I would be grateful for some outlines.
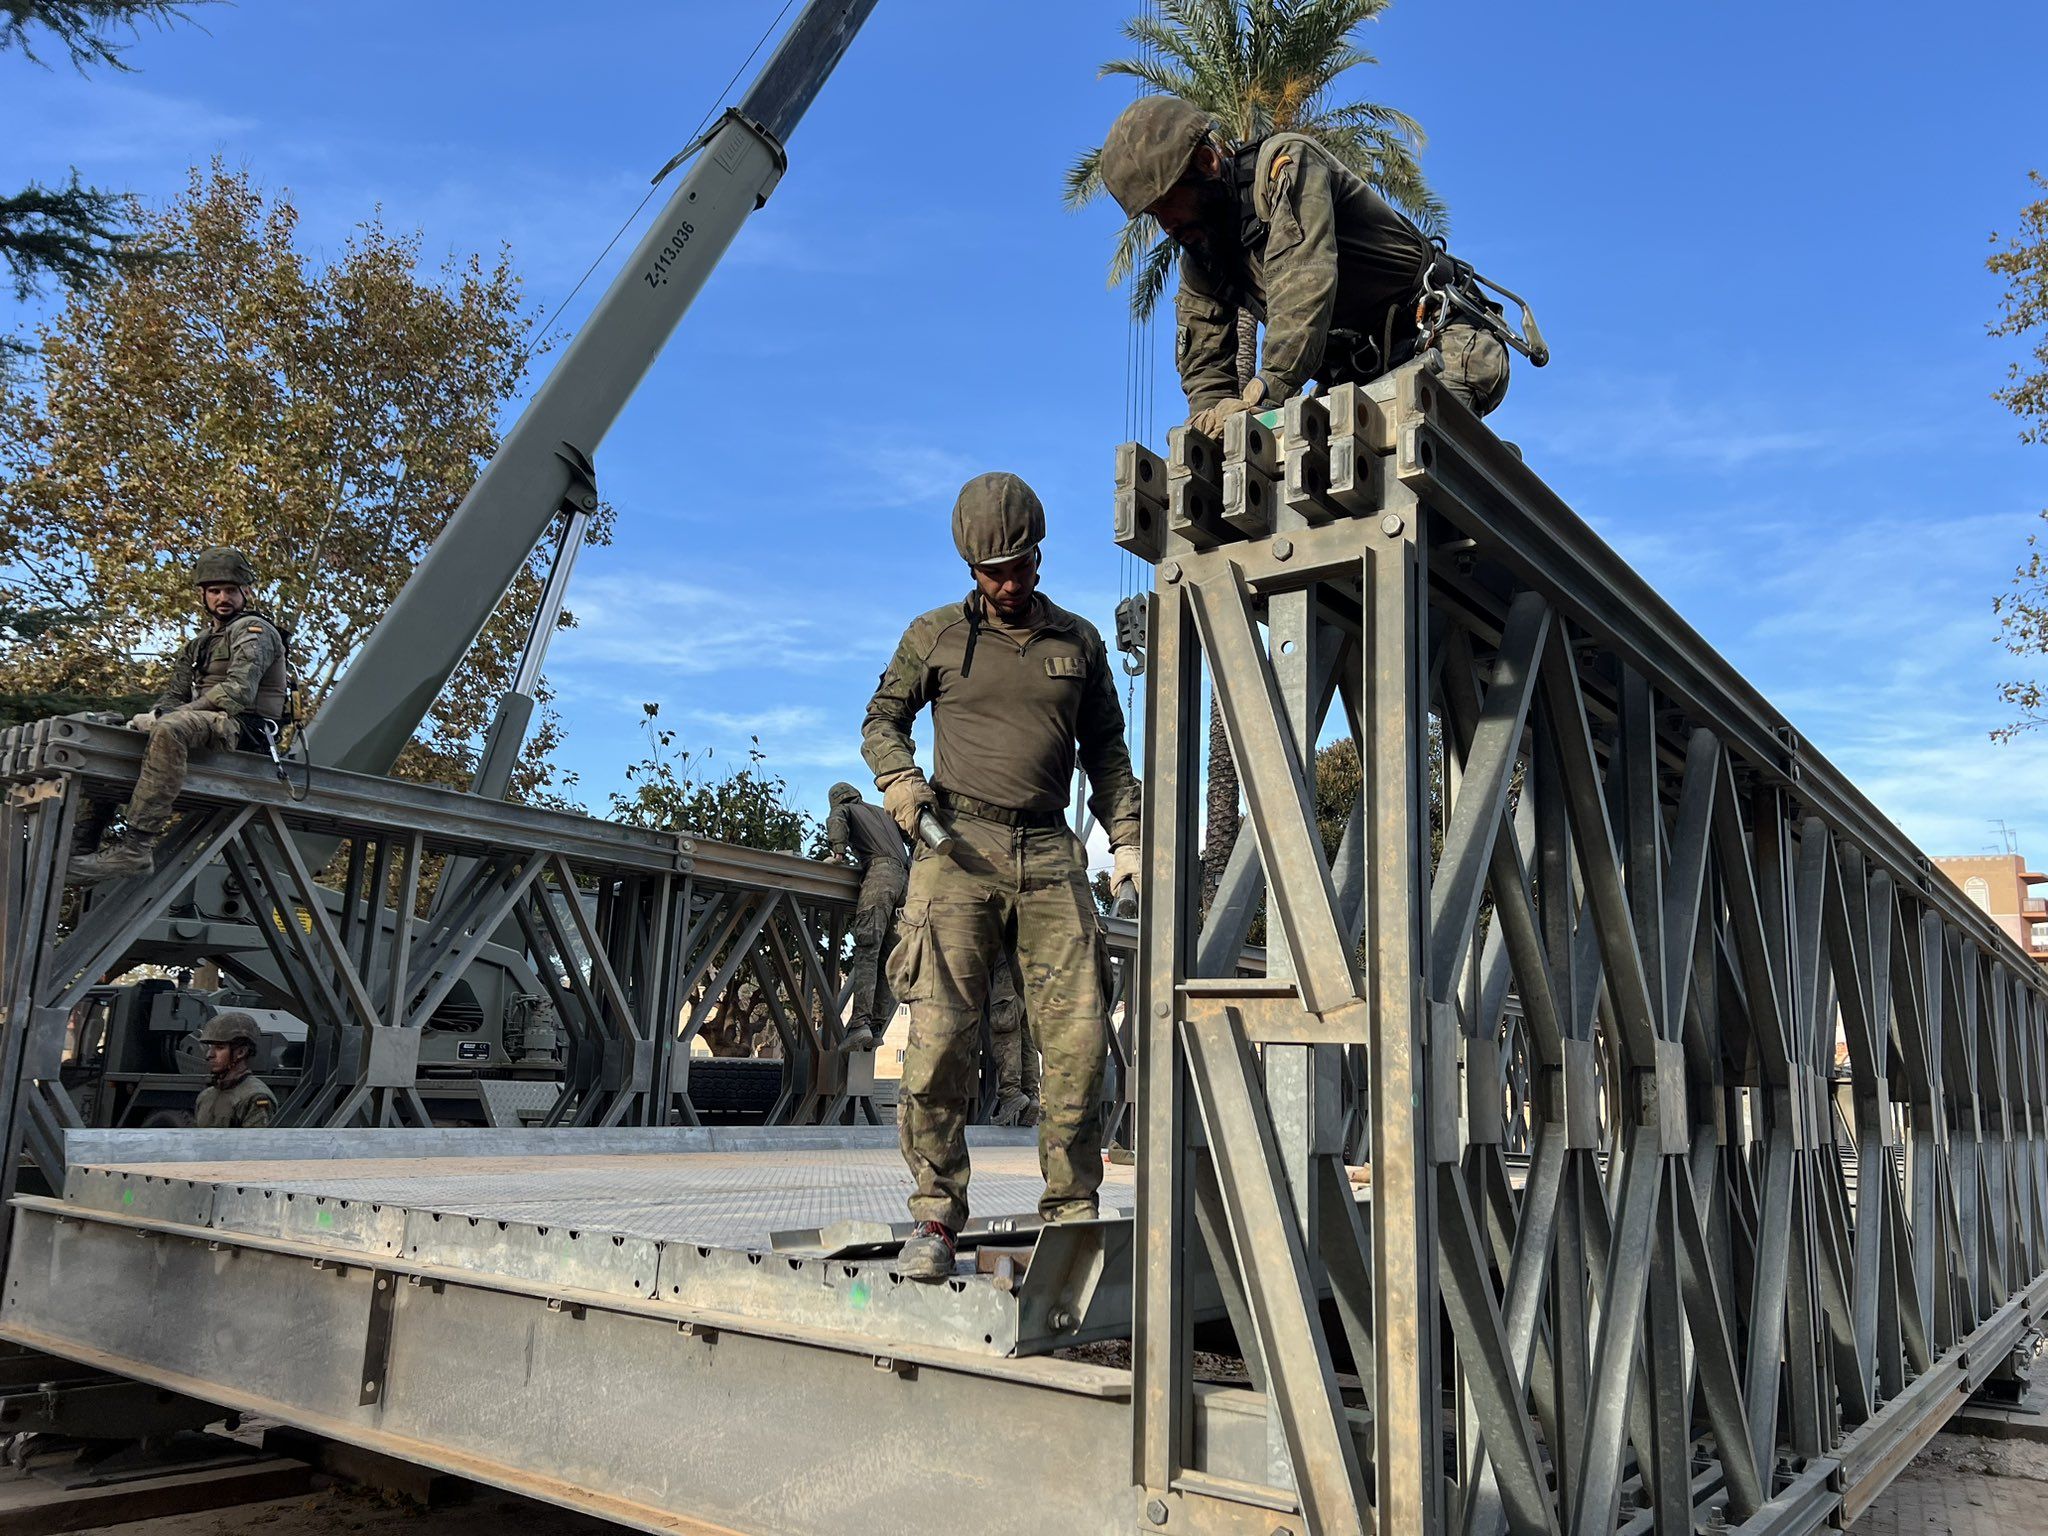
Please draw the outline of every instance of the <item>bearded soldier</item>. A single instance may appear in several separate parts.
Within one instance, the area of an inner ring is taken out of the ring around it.
[[[209,1086],[199,1094],[193,1115],[199,1128],[250,1128],[270,1126],[277,1106],[274,1094],[253,1072],[255,1055],[262,1041],[256,1021],[247,1012],[229,1011],[217,1014],[205,1024],[199,1038],[205,1050],[210,1077]]]
[[[1144,96],[1121,114],[1101,148],[1102,182],[1129,219],[1148,213],[1181,248],[1175,357],[1194,426],[1213,436],[1234,413],[1276,408],[1314,378],[1322,388],[1370,379],[1433,347],[1442,354],[1444,386],[1480,415],[1500,404],[1508,383],[1507,329],[1472,269],[1431,240],[1325,149],[1304,135],[1283,131],[1242,147],[1224,144],[1206,113],[1170,95]],[[1260,370],[1242,389],[1236,370],[1238,313],[1263,321],[1266,331]],[[1540,365],[1548,356],[1523,305],[1526,342],[1515,342]]]
[[[844,1045],[849,1051],[871,1051],[893,1017],[896,1002],[882,973],[882,962],[908,882],[908,849],[901,831],[885,811],[866,802],[856,786],[841,781],[830,788],[826,839],[835,857],[854,864],[862,877],[853,926],[851,1015]]]
[[[1038,1211],[1050,1221],[1092,1218],[1101,1181],[1102,1087],[1107,1045],[1102,932],[1081,843],[1065,825],[1076,758],[1092,784],[1091,807],[1108,832],[1119,885],[1139,872],[1140,790],[1130,764],[1112,667],[1097,630],[1037,592],[1045,516],[1037,494],[1014,474],[992,473],[967,482],[953,510],[953,539],[975,582],[967,598],[925,613],[909,625],[866,710],[863,752],[891,815],[917,845],[889,979],[912,1010],[900,1099],[900,1144],[917,1186],[908,1204],[916,1227],[897,1264],[906,1277],[936,1282],[954,1273],[954,1237],[968,1217],[969,1160],[964,1134],[991,972],[1006,952],[1014,954],[1029,1015],[1044,1054],[1038,1151],[1045,1184]],[[933,769],[929,782],[916,761],[911,724],[928,703],[933,709]],[[943,854],[918,835],[922,817],[939,817],[955,840]]]
[[[185,783],[189,752],[196,747],[262,749],[266,725],[272,732],[289,707],[285,641],[277,622],[253,607],[256,574],[240,550],[214,547],[199,555],[191,576],[209,622],[179,653],[168,685],[150,710],[130,718],[129,726],[150,736],[136,786],[124,812],[125,831],[102,841],[97,851],[73,859],[68,875],[77,884],[150,873],[155,849]]]

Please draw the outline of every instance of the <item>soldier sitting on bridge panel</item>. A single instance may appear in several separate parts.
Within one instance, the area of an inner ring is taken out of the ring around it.
[[[73,859],[67,874],[78,885],[152,872],[153,854],[185,783],[190,749],[197,747],[262,749],[289,707],[285,635],[276,622],[253,607],[256,573],[239,549],[207,549],[194,564],[192,578],[210,623],[179,652],[168,686],[150,710],[131,718],[128,726],[148,734],[149,742],[134,791],[124,811],[125,831],[102,840],[97,850]]]

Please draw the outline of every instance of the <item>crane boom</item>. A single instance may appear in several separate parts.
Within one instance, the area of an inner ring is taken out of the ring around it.
[[[414,572],[326,700],[307,739],[311,760],[323,766],[379,775],[388,772],[535,547],[564,508],[590,510],[597,502],[588,467],[602,441],[748,216],[764,203],[787,165],[783,145],[874,7],[875,0],[811,0],[741,99],[700,142],[695,160]]]

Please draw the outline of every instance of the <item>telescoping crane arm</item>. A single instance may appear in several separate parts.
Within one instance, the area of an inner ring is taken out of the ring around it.
[[[875,0],[811,0],[744,95],[699,143],[696,159],[449,521],[328,697],[306,739],[311,760],[322,766],[378,775],[388,772],[533,550],[563,510],[586,513],[597,504],[591,463],[601,442],[749,215],[763,204],[786,168],[785,142],[875,6]]]

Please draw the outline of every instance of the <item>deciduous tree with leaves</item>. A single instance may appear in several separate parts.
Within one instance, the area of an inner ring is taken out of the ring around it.
[[[787,780],[765,767],[766,757],[758,737],[751,737],[746,766],[721,773],[714,772],[713,751],[693,752],[677,747],[675,731],[661,723],[658,703],[643,704],[643,723],[647,744],[645,756],[626,768],[628,789],[610,793],[610,809],[614,819],[653,829],[691,833],[727,843],[767,850],[825,856],[821,843],[822,828],[811,815],[788,804]]]
[[[0,389],[0,608],[63,619],[0,636],[0,693],[127,695],[154,687],[167,654],[199,620],[186,565],[207,544],[243,547],[264,579],[260,600],[283,621],[315,711],[497,447],[499,413],[525,377],[530,321],[509,256],[452,258],[424,277],[420,235],[392,233],[373,214],[323,264],[297,245],[298,214],[286,195],[266,196],[247,172],[214,163],[166,208],[146,215],[137,240],[156,259],[70,293],[64,308],[41,328],[35,376]],[[402,775],[465,785],[494,701],[509,681],[532,620],[548,550],[537,550],[399,764]],[[544,709],[515,782],[516,795],[542,791],[559,723]],[[609,511],[593,523],[594,540],[608,536]]]
[[[2029,177],[2040,197],[2023,208],[2016,235],[1991,237],[1997,248],[1986,265],[2005,282],[1998,319],[1989,327],[1991,336],[2025,341],[2027,357],[2009,363],[2007,384],[1993,395],[2020,419],[2022,441],[2039,444],[2048,430],[2048,177],[2033,171]],[[2029,536],[2027,557],[2014,574],[2010,588],[1994,600],[2005,644],[2015,655],[2032,661],[2048,653],[2048,557],[2038,532]],[[2018,717],[1992,734],[2005,740],[2048,722],[2048,691],[2040,677],[2032,675],[2002,684],[2001,693]]]

